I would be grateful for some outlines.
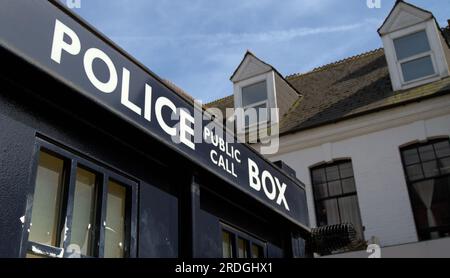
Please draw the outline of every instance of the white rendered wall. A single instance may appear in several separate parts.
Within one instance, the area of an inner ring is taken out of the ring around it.
[[[309,213],[312,227],[316,226],[316,221],[309,168],[320,163],[329,162],[336,159],[351,158],[353,166],[362,220],[365,230],[365,239],[369,240],[374,236],[378,238],[382,246],[389,246],[414,242],[418,240],[399,149],[406,144],[422,141],[438,137],[450,136],[450,95],[428,100],[334,124],[282,137],[280,153],[269,158],[273,161],[282,160],[296,170],[298,178],[306,184]]]

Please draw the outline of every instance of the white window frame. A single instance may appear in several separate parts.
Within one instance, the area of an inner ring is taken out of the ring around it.
[[[436,63],[436,59],[431,45],[430,40],[428,33],[426,29],[419,28],[417,31],[410,31],[406,34],[401,34],[401,32],[395,36],[392,36],[392,40],[395,52],[396,60],[397,67],[402,81],[402,84],[406,85],[435,77],[439,75],[438,70]],[[422,31],[425,32],[430,48],[430,50],[426,52],[421,53],[402,59],[398,59],[397,55],[397,51],[395,50],[395,46],[394,41],[396,40]],[[434,73],[430,75],[417,78],[409,81],[405,81],[405,80],[402,68],[402,64],[416,60],[421,58],[428,57],[428,55],[431,59]]]
[[[392,83],[394,91],[406,89],[421,85],[438,80],[443,77],[448,76],[448,65],[447,65],[436,25],[432,19],[403,29],[401,29],[385,35],[382,38]],[[394,43],[394,40],[406,36],[416,33],[421,31],[425,31],[430,47],[430,51],[424,52],[401,60],[397,59],[397,55]],[[418,78],[414,80],[405,81],[401,65],[407,62],[422,58],[430,55],[435,74]]]
[[[251,108],[264,104],[266,104],[267,112],[268,117],[267,118],[270,123],[274,123],[278,122],[278,115],[274,120],[270,115],[270,108],[274,108],[277,107],[276,103],[275,90],[275,74],[272,70],[270,72],[263,74],[241,81],[234,84],[234,88],[235,108],[241,108],[245,110]],[[245,106],[242,105],[242,92],[243,88],[259,83],[265,81],[267,90],[267,96],[266,100],[255,103]],[[245,129],[251,132],[256,131],[261,123],[265,123],[265,121],[258,121],[250,124],[249,126],[245,126]],[[245,125],[245,119],[243,119],[244,123]]]

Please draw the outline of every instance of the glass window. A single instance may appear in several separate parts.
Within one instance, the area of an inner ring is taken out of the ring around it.
[[[42,150],[39,155],[39,160],[34,193],[32,214],[30,226],[29,240],[39,243],[51,246],[59,247],[58,234],[61,204],[64,168],[64,161]]]
[[[242,238],[239,238],[238,241],[238,258],[248,258],[249,253],[248,250],[249,242],[246,240]]]
[[[431,56],[428,56],[420,58],[410,61],[401,64],[404,80],[406,82],[410,81],[435,74],[434,68],[432,63]]]
[[[256,258],[256,259],[260,258],[264,258],[263,252],[263,248],[260,246],[256,244],[252,244],[252,258]]]
[[[226,231],[222,231],[222,242],[223,258],[233,258],[233,244],[232,237],[231,233],[230,233]]]
[[[29,228],[28,241],[25,241],[22,256],[27,257],[57,257],[61,254],[68,258],[92,257],[101,255],[105,257],[117,257],[134,256],[135,246],[130,246],[131,231],[135,231],[136,220],[131,218],[136,207],[132,192],[136,190],[136,183],[129,181],[109,170],[72,154],[65,150],[38,139],[37,144],[40,150],[36,168],[36,176],[34,194],[31,211],[27,210],[27,215],[32,215],[25,224]],[[44,248],[48,255],[42,255],[35,251]],[[120,180],[121,184],[108,179],[110,178]]]
[[[77,169],[76,179],[74,201],[74,207],[72,223],[71,244],[75,251],[80,251],[80,254],[87,256],[93,256],[93,230],[95,219],[95,198],[97,178],[95,174],[87,170],[80,168]]]
[[[328,164],[311,169],[316,210],[317,220],[318,227],[323,226],[347,223],[353,224],[359,239],[363,239],[363,229],[360,214],[356,189],[352,165],[351,161],[340,161],[332,164]]]
[[[111,180],[108,185],[107,206],[106,222],[105,233],[105,258],[119,258],[124,257],[125,235],[126,190],[125,187]]]
[[[401,60],[426,52],[430,51],[430,47],[428,39],[425,31],[419,31],[421,32],[414,33],[400,38],[394,39],[394,44],[398,59]]]
[[[269,119],[269,115],[266,102],[265,104],[258,105],[254,107],[247,108],[245,111],[245,123],[246,127],[252,126],[252,125],[263,122],[267,122]]]
[[[267,88],[266,81],[264,81],[248,86],[242,88],[242,106],[245,107],[258,103],[262,102],[267,100]]]
[[[226,227],[228,228],[222,230],[222,246],[223,258],[234,258],[235,256],[238,258],[264,258],[265,247],[264,249],[265,244],[259,240],[248,234],[244,232],[233,229],[235,228],[230,228]],[[235,247],[236,249],[236,255],[235,252]]]
[[[404,81],[407,82],[436,74],[435,73],[431,53],[430,54],[431,48],[427,36],[426,31],[421,31],[416,33],[415,33],[399,38],[393,40],[395,49],[400,66]]]
[[[408,182],[408,187],[417,229],[420,240],[426,240],[446,237],[450,236],[450,173],[448,170],[450,159],[450,148],[449,139],[437,140],[424,144],[419,144],[405,148],[401,150],[406,174]]]

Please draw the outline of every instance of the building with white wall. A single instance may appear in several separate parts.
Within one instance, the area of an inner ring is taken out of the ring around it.
[[[247,121],[249,132],[262,121],[270,121],[270,126],[277,125],[280,133],[280,147],[277,153],[267,156],[273,161],[281,160],[295,170],[297,175],[306,185],[310,222],[313,227],[343,223],[352,223],[357,231],[362,244],[354,250],[344,250],[335,254],[321,254],[342,257],[367,257],[365,246],[372,243],[381,245],[383,257],[450,257],[450,67],[449,26],[444,28],[439,27],[432,13],[399,0],[378,31],[384,47],[318,68],[306,73],[283,77],[275,68],[260,60],[251,53],[247,53],[231,79],[234,85],[234,95],[208,104],[206,108],[217,108],[224,112],[226,108],[279,108],[278,117],[258,117],[258,122]],[[256,144],[254,148],[259,149],[261,144]]]

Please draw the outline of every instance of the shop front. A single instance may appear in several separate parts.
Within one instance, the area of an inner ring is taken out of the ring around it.
[[[175,92],[162,80],[82,20],[55,1],[28,1],[6,0],[0,3],[0,211],[0,257],[76,257],[257,258],[305,257],[305,239],[310,232],[304,185],[285,171],[266,160],[247,145],[225,140],[226,133],[220,124],[206,116],[188,100]]]

